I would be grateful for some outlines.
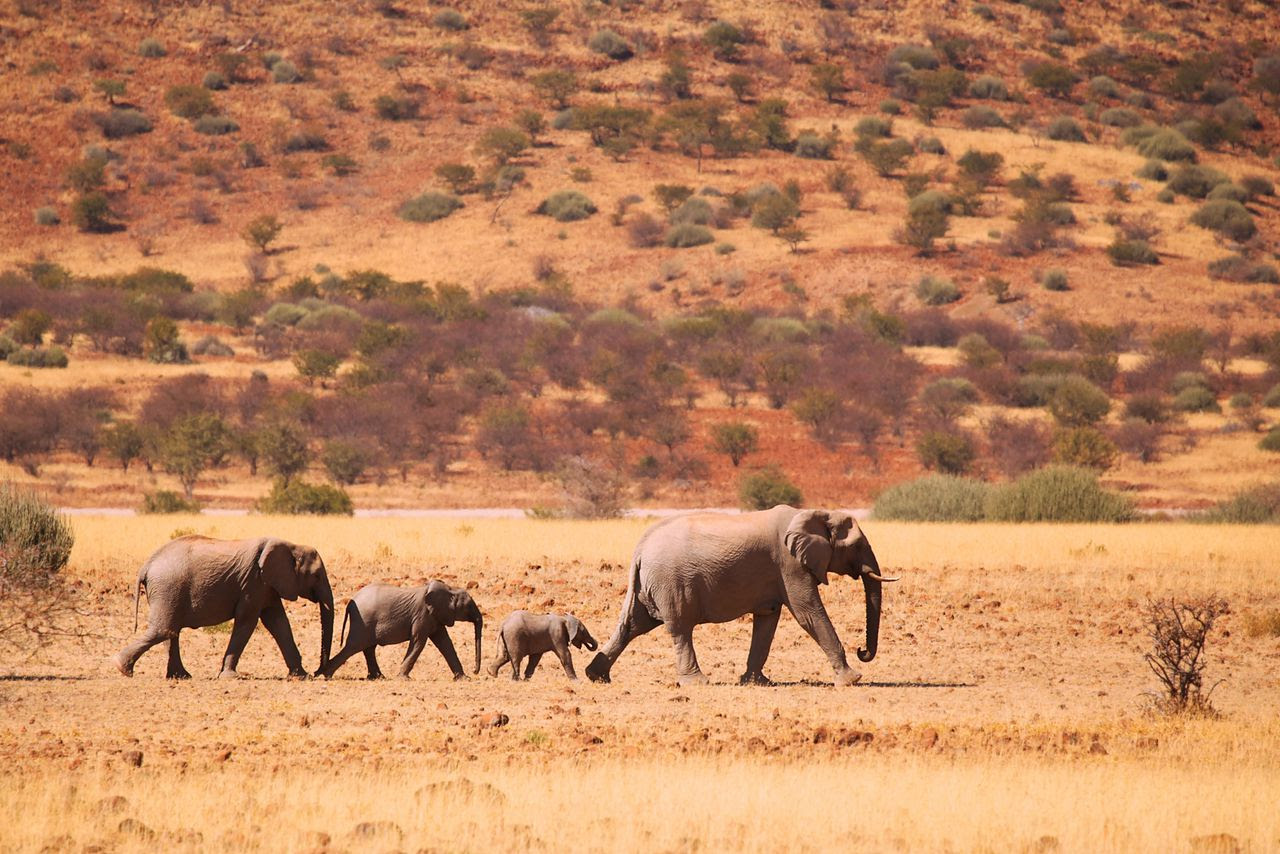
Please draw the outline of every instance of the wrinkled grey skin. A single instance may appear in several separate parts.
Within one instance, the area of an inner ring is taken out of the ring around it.
[[[191,678],[180,659],[179,633],[182,629],[208,626],[234,620],[231,635],[222,663],[220,678],[236,678],[238,661],[259,619],[278,644],[291,677],[306,677],[283,603],[300,597],[319,604],[321,623],[320,667],[328,663],[333,624],[333,598],[324,563],[314,548],[267,537],[233,541],[186,535],[162,546],[143,563],[135,589],[135,632],[140,593],[145,591],[149,605],[147,632],[116,655],[113,661],[124,675],[132,676],[137,659],[155,644],[169,640],[167,679]]]
[[[745,614],[753,614],[752,638],[742,683],[769,683],[763,671],[782,608],[786,607],[829,657],[837,685],[857,683],[861,674],[849,666],[844,649],[817,591],[830,572],[862,579],[865,588],[867,647],[858,651],[858,659],[868,663],[876,655],[881,607],[881,582],[866,575],[867,570],[879,577],[879,563],[852,516],[838,511],[802,510],[781,504],[769,510],[736,515],[695,514],[664,520],[646,530],[636,548],[617,630],[585,670],[592,681],[609,681],[611,667],[632,639],[664,624],[674,644],[679,684],[705,684],[692,643],[692,631],[698,624],[727,622]]]
[[[522,610],[511,613],[503,622],[498,632],[496,657],[486,667],[489,676],[496,677],[500,668],[509,662],[512,667],[512,678],[516,681],[520,680],[521,664],[527,655],[528,660],[523,679],[531,678],[543,654],[553,650],[570,680],[577,680],[570,649],[570,645],[595,651],[598,644],[578,618],[571,614],[538,615]]]
[[[475,673],[479,672],[481,660],[481,635],[483,620],[479,607],[465,590],[451,588],[442,581],[434,580],[425,586],[410,589],[375,582],[360,589],[347,605],[343,623],[345,642],[341,650],[317,674],[328,678],[352,656],[363,652],[367,664],[369,680],[383,678],[375,654],[376,646],[410,642],[399,672],[399,677],[407,679],[427,641],[431,641],[441,653],[456,679],[466,679],[465,674],[447,630],[458,620],[473,622],[475,629]]]

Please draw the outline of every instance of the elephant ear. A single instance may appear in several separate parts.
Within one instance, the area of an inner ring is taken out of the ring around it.
[[[292,547],[289,543],[276,539],[267,539],[262,544],[257,563],[261,571],[263,580],[283,599],[290,601],[296,600],[299,594],[299,581],[297,573],[297,561]]]
[[[580,620],[571,614],[565,615],[565,622],[568,632],[568,640],[570,644],[575,644],[583,629],[583,625]]]
[[[436,580],[429,583],[424,593],[424,598],[428,612],[443,626],[453,626],[455,621],[453,602],[453,592],[444,582]]]
[[[811,573],[819,584],[826,584],[828,571],[833,554],[829,524],[829,514],[823,510],[807,510],[796,513],[784,534],[784,543],[789,552]]]

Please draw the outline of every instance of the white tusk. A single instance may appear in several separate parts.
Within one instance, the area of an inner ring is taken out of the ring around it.
[[[884,577],[874,572],[867,571],[863,574],[875,581],[889,583],[899,581],[901,578],[893,577]]]

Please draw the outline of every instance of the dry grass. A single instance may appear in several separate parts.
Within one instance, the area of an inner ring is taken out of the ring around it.
[[[169,535],[187,529],[228,537],[268,532],[319,545],[341,598],[374,577],[408,584],[433,575],[471,583],[491,628],[511,609],[574,610],[602,640],[614,624],[631,549],[646,521],[583,523],[500,519],[72,518],[78,539],[68,573],[82,593],[92,639],[58,645],[43,660],[9,663],[0,684],[0,753],[10,757],[0,777],[0,849],[223,850],[539,850],[566,845],[589,851],[800,850],[1183,851],[1199,838],[1227,833],[1247,850],[1269,850],[1280,843],[1280,727],[1275,638],[1247,631],[1280,597],[1270,530],[1197,525],[963,526],[866,523],[882,563],[904,578],[887,593],[880,653],[857,688],[834,690],[826,662],[789,616],[780,625],[768,668],[778,688],[737,687],[750,632],[747,619],[698,630],[698,651],[713,685],[699,691],[672,687],[670,648],[661,630],[637,640],[617,664],[612,686],[567,682],[552,661],[527,683],[479,678],[455,684],[433,651],[423,657],[409,682],[365,683],[362,663],[350,662],[331,682],[285,682],[278,652],[262,632],[249,644],[241,669],[252,677],[229,684],[210,679],[227,636],[206,630],[183,633],[183,652],[194,682],[166,684],[163,649],[145,655],[132,682],[118,677],[105,660],[132,631],[130,586],[140,560]],[[1218,720],[1148,717],[1140,604],[1149,596],[1211,591],[1225,594],[1234,607],[1208,648]],[[860,641],[862,596],[855,586],[836,578],[823,596],[847,647]],[[306,662],[314,661],[315,609],[299,604],[289,612]],[[472,655],[466,630],[455,638],[464,662]]]

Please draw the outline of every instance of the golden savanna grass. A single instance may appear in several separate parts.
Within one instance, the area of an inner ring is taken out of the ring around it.
[[[887,593],[880,652],[859,686],[836,691],[821,653],[788,616],[782,620],[767,668],[776,688],[738,687],[750,633],[749,620],[698,629],[698,657],[715,684],[701,690],[672,687],[670,647],[661,629],[635,641],[614,668],[614,684],[569,683],[549,659],[529,683],[480,676],[454,684],[434,651],[424,654],[410,681],[365,682],[363,663],[352,660],[330,681],[286,682],[278,653],[264,632],[254,634],[235,684],[212,680],[227,634],[204,629],[183,633],[183,654],[193,682],[165,683],[163,647],[144,655],[132,681],[116,675],[107,660],[132,632],[132,583],[141,560],[171,535],[192,530],[226,538],[271,533],[319,546],[341,600],[373,578],[409,584],[434,576],[469,585],[486,615],[486,660],[498,620],[515,608],[574,611],[603,641],[615,622],[631,550],[648,521],[578,522],[517,519],[325,519],[270,517],[88,518],[72,517],[78,539],[67,574],[81,596],[85,639],[61,641],[39,658],[0,663],[0,752],[10,758],[0,773],[0,849],[524,851],[570,846],[587,851],[801,850],[938,851],[1187,851],[1216,841],[1258,852],[1280,847],[1280,685],[1276,636],[1253,629],[1280,601],[1272,530],[1187,524],[974,526],[864,523],[882,564],[903,579]],[[1148,715],[1142,610],[1147,598],[1214,592],[1233,605],[1208,648],[1219,718],[1182,720]],[[862,643],[862,596],[857,586],[837,578],[822,594],[847,649]],[[313,606],[290,605],[290,618],[307,664],[314,667],[318,629]],[[452,632],[464,663],[473,655],[466,626]],[[384,670],[402,650],[382,650]]]

